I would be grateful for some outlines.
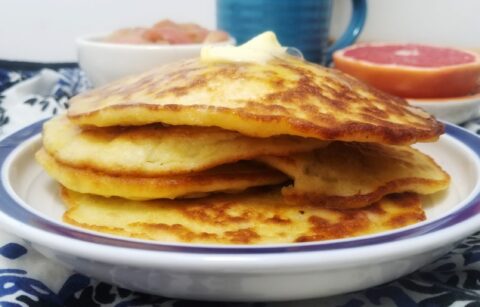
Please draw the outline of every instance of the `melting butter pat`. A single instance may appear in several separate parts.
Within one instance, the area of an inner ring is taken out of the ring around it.
[[[202,48],[200,57],[202,62],[245,62],[264,63],[275,57],[283,57],[287,55],[286,48],[281,46],[273,32],[268,31],[258,35],[242,45],[238,46],[218,46],[206,45]]]

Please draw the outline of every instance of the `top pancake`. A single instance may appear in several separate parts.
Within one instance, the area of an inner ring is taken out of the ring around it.
[[[434,141],[443,131],[443,125],[421,109],[409,105],[405,100],[382,93],[338,71],[317,65],[292,57],[270,59],[266,64],[256,64],[243,62],[203,63],[198,58],[163,66],[142,74],[129,77],[72,98],[68,115],[71,120],[80,125],[109,126],[118,125],[142,125],[159,122],[175,125],[216,126],[251,136],[264,137],[285,134],[328,140],[371,142],[390,144],[409,144],[421,141]]]

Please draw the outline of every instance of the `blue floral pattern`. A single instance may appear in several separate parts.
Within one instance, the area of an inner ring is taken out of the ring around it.
[[[53,286],[34,274],[26,264],[32,261],[47,261],[35,251],[17,242],[0,242],[0,306],[53,306],[114,306],[119,307],[142,306],[176,307],[203,306],[215,307],[240,306],[262,307],[275,306],[274,303],[254,303],[244,304],[201,302],[177,300],[135,292],[97,281],[77,273],[67,271],[59,286]],[[307,306],[338,306],[349,307],[372,306],[452,306],[480,306],[480,232],[467,238],[448,254],[415,272],[395,281],[359,292],[328,298],[323,298],[309,302]],[[75,68],[61,69],[54,71],[8,71],[0,68],[0,128],[7,132],[10,125],[26,125],[32,122],[19,122],[19,118],[32,118],[39,119],[39,114],[49,117],[65,110],[68,106],[68,98],[84,90],[89,86],[82,72]],[[22,87],[31,90],[18,101],[18,95],[9,101],[13,88]],[[465,127],[480,134],[480,119],[465,123]],[[48,90],[42,87],[37,91],[44,80],[36,79],[40,73],[48,81]],[[302,306],[303,302],[289,304],[289,306]],[[16,116],[15,112],[22,112],[21,117]],[[28,116],[24,112],[30,112],[32,116]],[[14,99],[17,105],[12,106]]]
[[[480,306],[480,232],[466,239],[448,254],[429,265],[415,272],[396,281],[362,291],[338,297],[338,306],[346,307],[373,306],[397,306],[401,307],[420,306],[450,306],[454,303],[461,301],[463,306]],[[35,307],[46,306],[105,306],[128,307],[138,306],[179,307],[197,307],[201,306],[218,307],[238,306],[249,307],[267,307],[276,305],[265,303],[254,303],[244,304],[201,302],[177,300],[135,292],[101,282],[96,281],[77,273],[72,273],[65,281],[59,290],[55,292],[49,288],[39,280],[29,277],[27,271],[20,269],[0,269],[0,306],[31,306]],[[8,243],[0,248],[0,256],[12,259],[16,259],[28,256],[27,248],[17,243]],[[335,301],[335,297],[326,299],[317,299],[319,306]]]

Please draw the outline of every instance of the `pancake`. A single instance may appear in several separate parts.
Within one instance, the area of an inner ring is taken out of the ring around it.
[[[347,210],[337,210],[308,205],[292,206],[285,203],[278,190],[264,191],[250,191],[245,193],[213,196],[199,199],[173,200],[131,201],[119,198],[107,198],[86,194],[81,194],[63,188],[62,197],[68,208],[64,215],[64,221],[91,230],[128,237],[166,242],[220,244],[263,244],[317,241],[346,238],[386,231],[422,221],[425,217],[419,198],[416,194],[399,194],[387,196],[380,201],[367,208]]]
[[[411,106],[404,100],[378,91],[343,73],[292,57],[288,56],[271,60],[264,64],[241,62],[221,62],[207,63],[194,59],[166,65],[138,75],[131,76],[74,97],[70,101],[69,118],[79,125],[108,126],[144,125],[159,122],[174,125],[215,126],[255,137],[269,137],[277,135],[291,135],[328,140],[371,142],[387,144],[410,144],[421,141],[435,141],[444,130],[443,125],[421,109]]]
[[[200,197],[212,192],[238,192],[249,187],[282,183],[289,179],[284,174],[259,163],[247,161],[242,161],[232,164],[222,165],[205,171],[180,175],[169,175],[153,177],[146,177],[111,175],[88,169],[69,166],[57,161],[42,148],[35,155],[37,160],[51,177],[70,189],[83,193],[90,193],[105,196],[118,196],[130,199],[144,199],[190,197]]]
[[[335,208],[355,208],[367,206],[380,199],[386,194],[404,192],[414,192],[422,194],[431,194],[447,188],[449,184],[450,178],[431,158],[417,150],[407,146],[397,146],[368,143],[357,143],[333,142],[327,147],[310,152],[281,157],[270,156],[257,159],[281,171],[294,178],[294,184],[283,188],[282,193],[289,202],[302,204],[307,203]]]
[[[152,125],[135,127],[117,127],[82,129],[63,116],[52,119],[44,124],[43,131],[43,143],[45,150],[59,162],[74,167],[95,170],[112,175],[126,175],[147,177],[152,176],[178,174],[205,170],[220,165],[253,158],[260,155],[285,155],[309,150],[325,146],[328,142],[318,140],[287,136],[280,136],[263,139],[244,136],[239,133],[211,127],[173,126]]]

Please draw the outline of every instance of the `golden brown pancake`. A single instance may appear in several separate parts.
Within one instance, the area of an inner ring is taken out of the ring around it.
[[[333,142],[327,147],[310,152],[281,157],[268,156],[257,159],[285,173],[294,178],[294,184],[283,188],[282,193],[289,202],[302,204],[307,203],[335,208],[357,208],[367,206],[390,193],[413,192],[424,194],[435,193],[448,187],[450,178],[430,157],[408,146],[397,146],[368,143],[357,143]]]
[[[52,119],[44,124],[43,131],[43,143],[45,150],[59,162],[63,164],[78,168],[86,168],[114,175],[155,176],[177,174],[205,170],[216,166],[241,160],[247,160],[260,155],[285,155],[305,151],[324,146],[329,143],[324,141],[288,136],[280,136],[263,139],[244,136],[238,133],[213,127],[172,126],[153,125],[134,127],[117,127],[82,129],[63,116]]]
[[[285,203],[278,190],[264,191],[251,191],[239,194],[217,195],[199,199],[173,200],[133,201],[118,198],[107,198],[86,194],[81,194],[63,188],[62,197],[68,208],[64,215],[64,220],[68,223],[92,230],[129,237],[166,242],[221,244],[262,244],[318,241],[351,237],[386,231],[422,221],[425,217],[418,195],[408,193],[391,195],[366,208],[347,210],[337,210],[308,205],[292,206]]]
[[[106,196],[118,196],[130,199],[144,199],[190,197],[199,197],[211,192],[236,192],[241,191],[249,187],[282,183],[288,179],[284,174],[261,164],[249,161],[242,161],[232,164],[223,165],[207,170],[194,173],[148,177],[113,175],[103,173],[84,168],[78,168],[66,165],[56,160],[43,149],[37,152],[35,157],[49,175],[68,188],[81,193],[89,193]]]
[[[188,60],[161,67],[145,73],[129,77],[71,98],[68,114],[71,120],[80,125],[108,126],[121,125],[142,125],[159,122],[174,125],[215,126],[256,137],[267,137],[286,134],[328,140],[371,142],[390,144],[410,144],[421,141],[434,141],[444,130],[443,125],[421,109],[408,105],[405,100],[382,93],[338,71],[317,65],[292,57],[274,59],[265,64],[257,64],[241,62],[215,63],[204,63],[197,59]]]

